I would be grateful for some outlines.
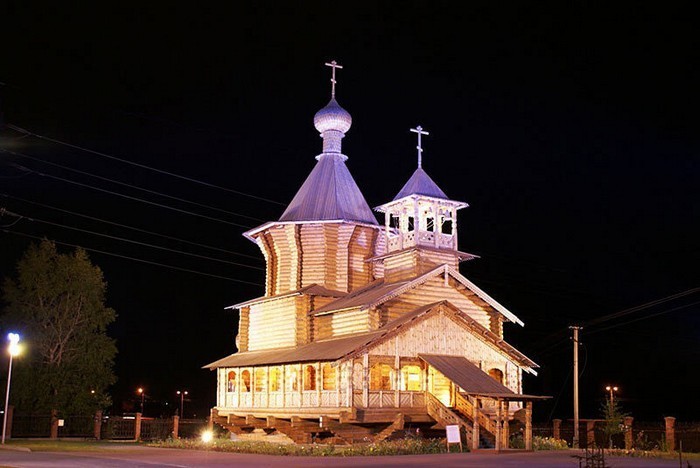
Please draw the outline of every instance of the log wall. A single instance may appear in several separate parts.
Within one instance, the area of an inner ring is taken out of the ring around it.
[[[295,346],[297,337],[296,333],[297,315],[297,297],[288,297],[250,306],[248,349],[252,350],[267,349],[279,347]]]

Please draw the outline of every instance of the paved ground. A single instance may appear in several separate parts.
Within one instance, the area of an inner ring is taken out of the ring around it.
[[[287,457],[239,454],[143,447],[118,447],[102,452],[24,452],[5,450],[0,450],[0,467],[78,468],[83,467],[129,468],[136,467],[152,468],[161,467],[179,468],[190,467],[223,467],[227,466],[244,467],[321,467],[326,466],[357,467],[390,467],[394,466],[411,467],[438,466],[442,468],[467,466],[474,467],[578,467],[578,461],[571,457],[574,451],[498,454],[482,453],[449,454],[384,457],[350,457],[346,458],[334,457],[327,458],[311,457]],[[606,459],[610,467],[677,467],[679,462],[675,460],[662,460],[614,457]]]

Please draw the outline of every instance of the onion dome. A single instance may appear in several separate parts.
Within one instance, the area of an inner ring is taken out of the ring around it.
[[[352,122],[351,114],[342,108],[334,98],[332,98],[327,105],[316,113],[314,117],[314,126],[322,134],[327,131],[333,130],[345,133],[350,129]]]

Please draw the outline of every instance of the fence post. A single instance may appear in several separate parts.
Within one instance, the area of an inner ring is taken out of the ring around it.
[[[178,415],[174,415],[176,416],[173,416],[173,438],[178,440],[179,436],[179,421],[180,417]]]
[[[58,437],[58,419],[57,415],[58,413],[56,409],[52,409],[51,412],[51,416],[50,437],[52,439],[57,439]]]
[[[665,428],[666,440],[669,452],[675,450],[675,423],[676,417],[665,417]]]
[[[207,425],[208,430],[213,430],[214,421],[218,416],[218,409],[214,408],[211,408],[210,412],[210,416],[208,422],[208,427]]]
[[[556,439],[561,439],[561,424],[562,420],[560,419],[553,419],[553,438]]]
[[[135,425],[135,434],[134,436],[135,440],[140,440],[141,436],[142,415],[142,413],[138,412],[137,414],[136,412]]]
[[[587,441],[587,448],[591,448],[595,446],[595,421],[587,421],[586,423]]]
[[[633,447],[633,433],[632,428],[634,417],[628,416],[623,419],[625,430],[624,436],[625,448],[627,450],[631,450]]]
[[[94,419],[94,425],[93,429],[94,437],[97,440],[101,440],[101,433],[102,419],[103,413],[101,410],[97,410],[95,414]]]

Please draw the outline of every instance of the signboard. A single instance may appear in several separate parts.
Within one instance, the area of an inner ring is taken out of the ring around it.
[[[64,423],[65,423],[64,419],[58,419],[58,427],[64,427]]]
[[[462,451],[462,444],[461,440],[460,429],[458,425],[448,425],[445,427],[446,431],[446,445],[449,452],[449,444],[459,444],[460,448],[460,451]]]
[[[460,433],[458,425],[447,425],[446,428],[447,442],[450,443],[460,443],[461,441]]]

